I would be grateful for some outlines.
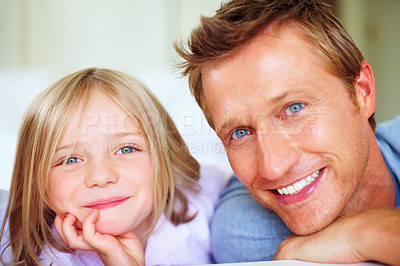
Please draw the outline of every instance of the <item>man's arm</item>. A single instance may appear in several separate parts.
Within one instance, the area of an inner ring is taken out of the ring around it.
[[[318,232],[307,236],[291,236],[282,242],[274,259],[295,259],[307,261],[338,263],[354,263],[364,261],[376,261],[392,265],[400,265],[400,209],[373,209],[347,215],[339,218],[332,224]]]
[[[217,204],[211,226],[211,235],[214,259],[218,263],[224,263],[267,260],[271,260],[274,256],[281,242],[292,233],[275,213],[267,209],[254,200],[248,191],[234,176],[230,181],[224,193]]]

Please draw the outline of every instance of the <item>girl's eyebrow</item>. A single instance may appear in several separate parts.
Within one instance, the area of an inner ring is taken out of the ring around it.
[[[138,130],[139,131],[131,132],[121,132],[113,134],[109,134],[109,138],[114,139],[118,139],[130,136],[144,137],[144,134]],[[57,148],[55,152],[56,153],[60,151],[61,150],[70,150],[75,147],[83,146],[85,145],[81,142],[77,141],[77,142],[69,144],[68,144],[58,147]]]
[[[57,147],[57,148],[55,152],[56,153],[60,151],[61,150],[70,150],[74,147],[81,145],[84,145],[80,142],[75,142],[75,143],[63,145],[64,146]]]
[[[115,138],[122,138],[128,136],[136,136],[143,137],[144,135],[143,133],[138,130],[139,131],[131,132],[121,132],[113,134],[110,134],[110,137]]]

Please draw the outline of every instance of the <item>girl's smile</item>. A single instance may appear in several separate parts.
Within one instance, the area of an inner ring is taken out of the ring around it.
[[[102,200],[99,200],[92,202],[87,205],[84,206],[85,208],[96,209],[100,210],[105,209],[112,208],[119,205],[124,203],[132,197],[115,197],[113,198],[106,199]]]

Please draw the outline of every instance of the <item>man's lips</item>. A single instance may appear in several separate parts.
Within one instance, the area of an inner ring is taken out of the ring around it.
[[[277,189],[278,190],[273,190],[276,197],[277,197],[278,201],[284,204],[291,204],[302,201],[310,195],[316,188],[323,175],[325,172],[326,168],[322,168],[314,173],[299,181],[298,181],[291,185]]]
[[[307,186],[314,182],[314,181],[319,175],[322,170],[321,168],[320,170],[318,170],[306,177],[290,185],[283,187],[277,189],[278,192],[282,195],[282,194],[289,195],[297,194],[299,192]]]
[[[98,209],[98,210],[110,208],[114,207],[123,203],[132,197],[114,197],[112,198],[102,200],[98,200],[90,203],[86,205],[84,205],[85,208]]]

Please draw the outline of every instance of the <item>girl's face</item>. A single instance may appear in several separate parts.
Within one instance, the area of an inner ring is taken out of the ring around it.
[[[144,234],[150,225],[153,206],[152,169],[149,150],[144,136],[135,123],[124,111],[102,92],[97,90],[91,95],[86,113],[78,112],[72,115],[68,126],[56,149],[49,176],[48,191],[51,201],[61,212],[74,214],[78,218],[77,226],[80,227],[86,216],[95,208],[100,211],[100,216],[96,224],[96,230],[104,234],[119,235],[133,230],[139,237]]]

